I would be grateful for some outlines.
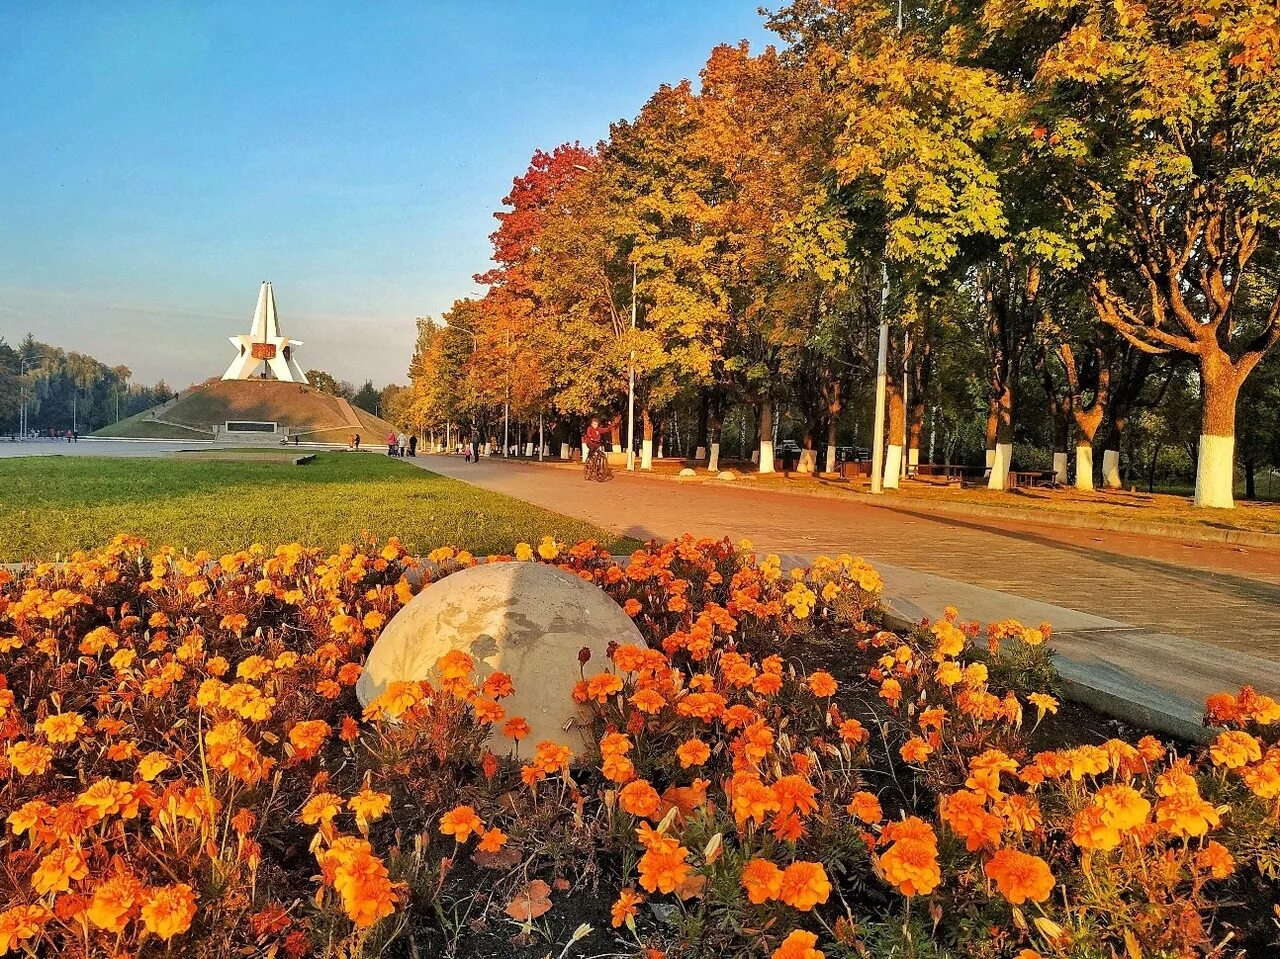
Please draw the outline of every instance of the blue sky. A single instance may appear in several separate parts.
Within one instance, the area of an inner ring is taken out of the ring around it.
[[[715,43],[770,40],[752,0],[617,0],[364,3],[56,2],[0,4],[0,335],[12,343],[30,330],[41,340],[130,366],[140,383],[163,377],[178,387],[222,372],[233,351],[225,337],[247,330],[261,279],[272,279],[284,333],[305,340],[299,361],[349,380],[404,381],[418,315],[436,315],[475,289],[469,277],[487,267],[493,212],[534,150],[574,139],[593,144],[618,117],[632,117],[658,84],[695,76]]]

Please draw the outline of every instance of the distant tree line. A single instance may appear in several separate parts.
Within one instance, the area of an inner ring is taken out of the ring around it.
[[[409,426],[406,410],[409,388],[395,384],[389,384],[378,390],[369,378],[357,389],[351,382],[338,380],[325,370],[312,369],[305,372],[312,386],[328,394],[345,398],[355,406],[399,426]]]
[[[20,428],[25,401],[27,429],[40,432],[73,430],[87,434],[173,398],[177,394],[163,379],[152,385],[133,383],[130,369],[122,365],[110,366],[87,354],[67,350],[38,341],[30,333],[15,347],[0,337],[0,433],[13,436]]]

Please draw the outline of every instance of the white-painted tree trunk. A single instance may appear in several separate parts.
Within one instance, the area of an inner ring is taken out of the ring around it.
[[[997,445],[991,457],[990,472],[988,488],[995,490],[1003,490],[1008,488],[1008,477],[1011,461],[1013,445],[1002,443]]]
[[[897,444],[889,444],[886,449],[883,479],[883,487],[889,489],[899,489],[899,482],[902,465],[903,446]]]
[[[1075,489],[1090,491],[1094,489],[1093,472],[1093,450],[1091,445],[1080,444],[1076,445],[1076,466]]]
[[[643,439],[641,449],[641,460],[640,469],[647,471],[652,469],[653,453],[653,440],[649,439]]]
[[[1119,469],[1119,459],[1120,455],[1118,450],[1108,449],[1104,451],[1102,464],[1103,484],[1106,488],[1118,489],[1122,487],[1122,480]]]
[[[527,457],[532,457],[534,454],[534,443],[525,443],[525,451],[524,455]]]
[[[1200,434],[1194,503],[1196,506],[1229,509],[1234,507],[1234,436],[1217,436]]]
[[[803,474],[812,474],[816,472],[817,464],[817,455],[815,450],[806,448],[801,450],[796,469],[797,472]]]
[[[1068,454],[1064,451],[1055,451],[1053,455],[1053,468],[1055,475],[1055,482],[1065,486],[1069,479],[1068,470]]]
[[[702,446],[697,446],[694,459],[699,462],[706,458],[707,454],[706,448]]]
[[[910,447],[908,450],[908,463],[907,476],[914,475],[919,463],[919,447]]]
[[[836,472],[836,448],[834,444],[828,444],[826,451],[826,457],[825,472],[831,474]]]
[[[719,466],[720,444],[714,441],[711,445],[707,469],[710,472],[715,473],[719,471]]]
[[[589,451],[586,443],[584,441],[582,444],[582,456],[584,463],[589,455]]]
[[[570,445],[567,443],[562,443],[560,449],[560,458],[563,460],[568,460],[570,455]]]
[[[762,436],[758,452],[759,460],[759,473],[771,473],[775,472],[775,466],[774,445],[771,438],[766,438]]]

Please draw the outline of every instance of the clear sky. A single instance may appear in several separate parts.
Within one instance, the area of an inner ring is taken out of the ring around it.
[[[419,0],[400,3],[59,1],[0,4],[0,335],[13,344],[29,330],[40,340],[130,366],[137,381],[184,385],[222,372],[233,355],[226,336],[247,331],[261,280],[272,279],[284,334],[304,340],[298,361],[352,381],[404,382],[418,315],[436,315],[475,289],[470,278],[487,267],[493,213],[534,150],[576,139],[594,144],[616,119],[633,116],[657,85],[695,76],[716,42],[769,42],[754,0]]]

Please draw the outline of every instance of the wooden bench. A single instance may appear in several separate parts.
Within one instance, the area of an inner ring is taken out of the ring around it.
[[[917,465],[911,475],[915,477],[943,477],[947,483],[958,483],[962,488],[965,484],[966,474],[977,472],[978,468],[955,464],[931,464],[923,463]]]
[[[1013,489],[1025,487],[1030,488],[1046,485],[1053,485],[1056,475],[1053,471],[1037,470],[1021,470],[1017,471],[1009,471],[1008,488]]]

